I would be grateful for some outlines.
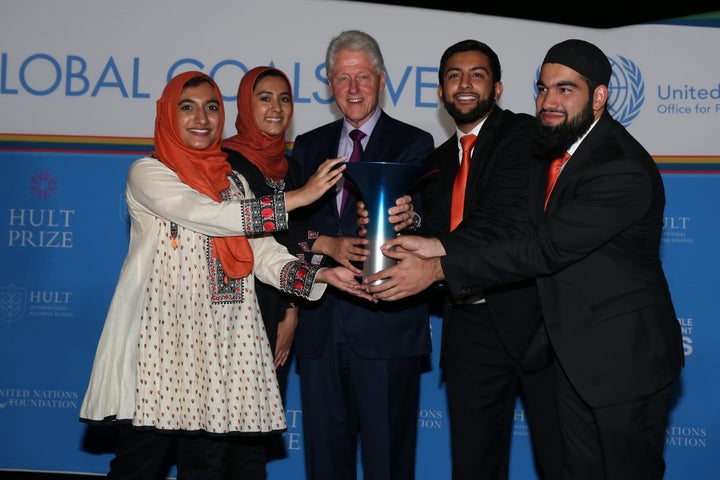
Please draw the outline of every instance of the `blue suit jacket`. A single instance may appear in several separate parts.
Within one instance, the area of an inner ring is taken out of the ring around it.
[[[400,302],[381,302],[374,304],[348,295],[329,287],[323,298],[315,302],[305,302],[302,307],[294,345],[296,356],[316,358],[321,355],[333,330],[333,322],[341,322],[350,346],[360,357],[376,359],[401,358],[426,354],[431,351],[428,305],[422,296],[415,296]],[[407,163],[418,164],[433,150],[433,138],[428,132],[394,119],[382,112],[363,153],[362,161]],[[300,135],[295,140],[292,155],[301,168],[302,182],[306,181],[323,161],[337,156],[343,122],[341,119]],[[331,189],[321,199],[297,212],[309,226],[320,234],[336,237],[343,236],[357,236],[357,217],[355,208],[345,208],[341,217],[337,212],[335,190]],[[346,205],[354,205],[358,198],[350,192]],[[323,261],[334,264],[330,258]]]

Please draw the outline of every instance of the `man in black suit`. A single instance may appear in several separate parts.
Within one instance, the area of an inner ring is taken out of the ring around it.
[[[399,303],[375,304],[329,289],[322,301],[301,305],[294,346],[300,378],[306,474],[310,480],[332,480],[356,478],[358,437],[361,445],[363,477],[367,480],[413,480],[414,474],[421,370],[431,350],[429,315],[426,301],[418,296]],[[383,59],[377,42],[364,32],[353,30],[341,33],[330,42],[326,57],[326,69],[330,87],[343,118],[300,135],[295,140],[292,155],[309,177],[325,159],[342,156],[350,158],[353,147],[350,132],[361,130],[362,161],[418,163],[433,150],[433,138],[429,133],[392,118],[378,107],[379,97],[386,84]],[[313,260],[347,265],[365,259],[364,240],[357,237],[356,191],[341,188],[329,193],[303,210],[308,225],[318,233],[317,240],[307,245]]]
[[[524,361],[529,342],[541,324],[541,312],[534,281],[530,279],[458,299],[445,294],[441,360],[447,391],[453,479],[507,480],[517,393],[521,392],[541,478],[551,480],[562,476],[562,442],[553,385],[553,354],[547,343],[535,362]],[[439,170],[422,185],[423,219],[420,235],[445,233],[455,228],[452,212],[460,207],[457,222],[472,212],[493,222],[527,221],[528,170],[532,160],[532,140],[533,116],[506,111],[496,105],[503,91],[499,57],[489,46],[476,40],[464,40],[449,47],[442,55],[439,68],[438,97],[455,122],[457,131],[424,161],[425,165]],[[469,137],[468,148],[472,148],[463,195],[454,200],[454,191],[462,165],[463,141]]]
[[[468,220],[467,227],[435,240],[404,236],[386,243],[388,248],[399,246],[406,251],[385,251],[402,262],[376,275],[394,278],[372,288],[379,299],[399,299],[444,278],[454,295],[460,296],[485,291],[488,287],[535,276],[547,331],[557,358],[557,393],[566,454],[565,479],[615,480],[662,479],[665,468],[663,454],[666,425],[672,398],[672,387],[684,364],[681,333],[659,256],[665,200],[663,181],[651,156],[606,110],[612,66],[602,51],[586,41],[571,39],[551,47],[544,58],[537,86],[538,141],[547,158],[538,164],[529,187],[531,227],[517,231],[490,228]],[[565,158],[569,155],[556,182],[547,176],[555,158]]]

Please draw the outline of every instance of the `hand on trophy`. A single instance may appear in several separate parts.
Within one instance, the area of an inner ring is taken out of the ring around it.
[[[415,213],[411,195],[404,195],[396,200],[395,206],[388,209],[388,221],[393,225],[396,232],[404,230],[414,225],[417,217]],[[369,221],[369,215],[362,201],[358,201],[356,210],[358,217],[357,224],[359,228],[359,235],[364,237],[367,234],[365,226]]]
[[[336,262],[350,270],[357,276],[362,275],[362,270],[353,264],[354,261],[360,263],[365,261],[370,253],[366,247],[369,242],[366,238],[354,237],[332,237],[323,235],[318,238],[313,248],[324,255],[332,257]]]
[[[338,157],[325,160],[303,186],[285,193],[286,211],[291,211],[296,208],[305,206],[312,203],[322,196],[325,192],[336,184],[342,176],[342,172],[347,167],[344,163],[345,157]]]
[[[381,251],[386,255],[391,256],[388,252],[410,252],[417,256],[424,258],[440,257],[447,254],[443,245],[437,238],[431,237],[424,237],[413,235],[403,235],[405,236],[389,239],[380,246]]]
[[[429,287],[432,283],[443,280],[444,276],[439,257],[445,254],[442,244],[434,238],[427,238],[410,235],[403,235],[387,241],[381,247],[382,253],[398,263],[365,278],[368,291],[380,300],[391,301],[398,300],[418,293]]]
[[[317,272],[316,281],[326,283],[335,287],[345,292],[372,302],[377,304],[378,300],[366,292],[363,286],[358,281],[354,272],[344,267],[335,267],[331,268],[322,268]]]

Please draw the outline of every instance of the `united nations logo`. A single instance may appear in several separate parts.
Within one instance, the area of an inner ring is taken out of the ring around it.
[[[645,99],[645,85],[639,68],[631,60],[618,55],[617,60],[611,57],[607,57],[612,66],[612,75],[609,83],[609,97],[607,108],[611,115],[627,129],[632,122],[639,114]],[[536,80],[539,76],[541,67],[537,67]],[[537,97],[537,85],[535,85],[535,97]]]
[[[630,60],[621,56],[617,56],[617,60],[608,56],[612,66],[612,75],[610,80],[608,109],[612,116],[626,128],[628,128],[632,122],[638,115],[645,99],[645,88],[640,69]]]

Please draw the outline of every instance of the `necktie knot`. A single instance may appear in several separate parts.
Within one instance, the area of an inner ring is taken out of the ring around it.
[[[555,159],[553,159],[552,164],[555,168],[559,168],[563,166],[566,161],[570,158],[570,154],[566,151],[563,156]]]
[[[353,142],[353,147],[349,162],[355,162],[359,161],[362,155],[363,150],[361,140],[367,135],[359,129],[355,129],[348,133]]]
[[[350,138],[355,142],[359,141],[366,136],[365,133],[358,129],[353,129],[349,134]]]
[[[463,155],[469,155],[476,140],[476,135],[472,134],[461,136],[460,140],[463,150]]]

